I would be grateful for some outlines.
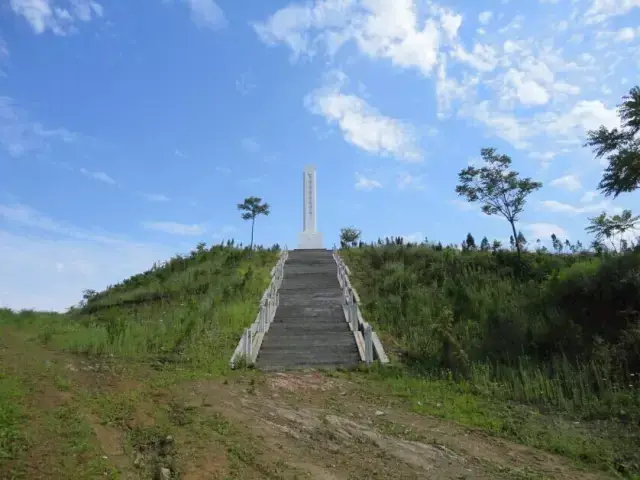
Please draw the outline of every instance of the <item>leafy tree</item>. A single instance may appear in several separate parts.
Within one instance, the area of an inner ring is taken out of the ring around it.
[[[517,241],[519,245],[520,245],[523,250],[526,249],[527,241],[521,231],[518,232]]]
[[[498,240],[497,239],[493,241],[492,246],[492,251],[493,253],[497,253],[500,249],[502,245],[502,243]]]
[[[597,255],[602,255],[605,251],[606,253],[606,247],[601,241],[595,240],[591,242],[591,247]]]
[[[556,253],[562,253],[563,249],[563,245],[561,241],[555,234],[556,233],[552,233],[551,237],[552,241],[552,245]]]
[[[468,233],[465,239],[462,243],[462,247],[463,251],[475,251],[477,247],[476,248],[475,240],[471,233]]]
[[[512,161],[508,155],[497,155],[494,148],[482,148],[481,155],[486,164],[481,168],[470,166],[460,172],[459,177],[460,184],[456,188],[456,192],[470,202],[478,202],[482,204],[482,211],[488,215],[502,215],[511,225],[514,238],[518,238],[515,224],[523,210],[528,195],[542,187],[542,183],[533,181],[529,178],[520,178],[518,173],[509,169]],[[514,242],[520,259],[521,253],[521,248],[518,242]]]
[[[80,303],[81,306],[85,306],[90,302],[98,297],[99,293],[92,289],[84,289],[82,295],[82,300]]]
[[[483,252],[488,252],[490,249],[490,245],[488,240],[486,236],[482,239],[480,246],[480,250]]]
[[[353,227],[346,227],[341,229],[340,234],[340,240],[341,248],[346,248],[350,246],[355,247],[357,246],[360,239],[361,231]]]
[[[640,130],[640,86],[634,86],[629,93],[623,97],[623,102],[618,107],[618,112],[621,122],[622,128],[609,130],[603,126],[596,130],[589,131],[587,135],[588,139],[585,145],[591,147],[597,158],[606,157],[609,163],[597,188],[607,196],[617,197],[620,193],[633,191],[640,186],[640,138],[637,134]]]
[[[253,196],[245,198],[244,202],[237,205],[238,210],[242,212],[242,220],[252,220],[251,229],[251,234],[250,251],[253,247],[255,218],[260,215],[268,216],[270,212],[270,207],[268,203],[262,203],[262,199],[258,197]]]
[[[619,215],[607,216],[604,211],[598,217],[589,218],[590,224],[584,229],[589,233],[594,234],[596,242],[601,243],[604,238],[610,241],[614,251],[618,251],[614,241],[614,237],[618,236],[620,243],[620,250],[624,251],[623,236],[626,232],[634,229],[640,218],[640,216],[633,216],[631,210],[625,210]],[[628,241],[627,246],[628,249]]]

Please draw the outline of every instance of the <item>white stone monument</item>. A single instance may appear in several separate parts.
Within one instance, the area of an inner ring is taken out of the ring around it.
[[[316,192],[316,169],[314,165],[308,165],[304,167],[303,178],[303,230],[298,236],[298,249],[322,249],[323,245],[322,234],[316,231],[317,227]]]

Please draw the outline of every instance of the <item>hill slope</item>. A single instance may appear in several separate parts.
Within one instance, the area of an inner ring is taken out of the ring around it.
[[[519,288],[508,271],[509,259],[462,258],[456,253],[404,248],[354,249],[343,252],[364,304],[365,315],[383,334],[386,349],[395,352],[395,366],[350,372],[265,374],[251,370],[229,371],[227,363],[243,328],[252,323],[278,253],[277,248],[250,253],[229,245],[204,249],[202,244],[186,258],[177,258],[99,293],[87,292],[85,302],[64,315],[0,310],[0,478],[32,479],[155,478],[254,478],[379,479],[442,478],[567,479],[629,477],[639,471],[636,402],[630,389],[608,399],[589,390],[584,398],[564,392],[565,385],[542,373],[539,362],[532,370],[505,363],[483,363],[472,347],[474,336],[460,336],[462,312],[478,314],[468,325],[481,324],[482,306],[510,318]],[[452,288],[440,293],[438,271],[445,271],[452,285],[459,284],[465,295]],[[487,284],[486,269],[500,271]],[[564,407],[549,398],[571,400]]]

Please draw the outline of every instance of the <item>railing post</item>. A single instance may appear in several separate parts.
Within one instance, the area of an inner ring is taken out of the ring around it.
[[[372,331],[372,327],[368,324],[366,324],[364,330],[365,355],[365,361],[367,365],[371,364],[373,361],[373,354]]]
[[[359,327],[358,317],[357,312],[357,305],[353,302],[350,306],[350,311],[351,311],[350,315],[351,319],[351,328],[353,332],[357,332]]]
[[[243,351],[247,363],[251,363],[252,357],[252,337],[251,332],[249,328],[247,328],[246,330],[245,328],[244,338],[244,342]]]

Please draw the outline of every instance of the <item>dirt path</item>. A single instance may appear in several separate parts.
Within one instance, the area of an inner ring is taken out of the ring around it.
[[[183,386],[185,402],[203,413],[218,412],[249,429],[287,462],[304,470],[309,478],[326,479],[336,478],[399,479],[428,478],[439,479],[530,478],[585,479],[608,478],[600,473],[591,474],[577,469],[566,459],[494,438],[482,433],[468,430],[451,423],[398,410],[394,407],[363,404],[356,386],[346,381],[315,373],[277,373],[262,378],[257,383],[238,380],[230,385],[222,385],[218,382],[198,382]]]
[[[574,467],[568,460],[465,429],[449,422],[413,414],[391,403],[365,397],[362,388],[344,379],[313,373],[259,375],[255,373],[223,379],[193,381],[135,365],[123,369],[114,363],[90,361],[51,351],[25,339],[22,333],[3,331],[0,337],[0,379],[19,379],[24,390],[21,402],[23,412],[24,446],[11,459],[0,459],[0,478],[39,478],[74,479],[113,478],[228,479],[298,478],[323,479],[532,479],[536,478],[583,479],[609,478],[605,474],[584,472]]]

